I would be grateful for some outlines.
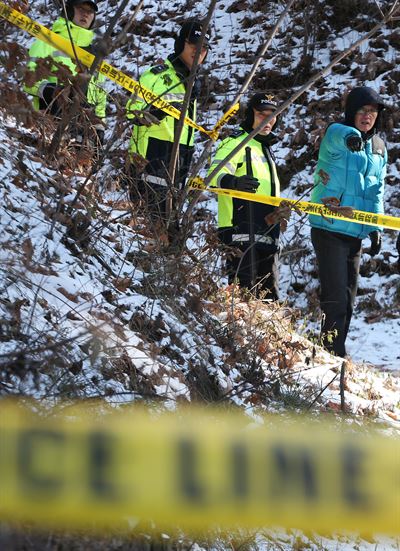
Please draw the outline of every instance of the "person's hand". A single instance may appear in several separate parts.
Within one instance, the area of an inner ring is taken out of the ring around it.
[[[133,116],[130,117],[130,119],[135,126],[144,126],[148,127],[154,125],[160,125],[160,120],[149,111],[145,110],[133,110],[130,112]]]
[[[88,70],[84,69],[77,74],[72,80],[71,78],[72,85],[72,89],[76,94],[80,95],[80,99],[87,100],[87,94],[90,81],[92,76]]]
[[[350,134],[346,139],[346,145],[348,149],[352,152],[359,152],[363,150],[364,148],[364,144],[362,138],[359,136],[354,134]]]
[[[155,117],[160,121],[164,119],[168,114],[167,112],[152,105],[149,109],[148,112]],[[182,103],[178,102],[169,102],[170,105],[181,111],[182,107]]]
[[[259,186],[259,182],[256,178],[247,175],[239,176],[225,175],[221,180],[221,187],[251,193],[255,193]]]
[[[381,232],[376,230],[376,231],[371,232],[369,235],[370,241],[371,239],[371,244],[369,253],[372,258],[374,256],[380,252],[382,243]]]
[[[182,111],[182,109],[183,103],[181,102],[175,101],[177,102],[168,102],[170,105],[174,107],[180,111]]]
[[[146,111],[146,112],[155,117],[158,121],[162,121],[168,114],[164,111],[160,109],[153,106],[152,105],[148,111]]]
[[[106,38],[102,37],[99,37],[94,40],[94,42],[86,49],[96,57],[104,58],[111,52],[112,48],[112,41],[111,37]]]
[[[242,191],[250,193],[255,193],[257,190],[259,186],[259,181],[255,178],[251,176],[245,175],[234,178],[236,179],[235,180],[235,189],[239,191]]]

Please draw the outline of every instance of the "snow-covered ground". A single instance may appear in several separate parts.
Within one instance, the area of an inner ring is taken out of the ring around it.
[[[307,220],[294,215],[282,242],[281,296],[296,313],[296,331],[269,305],[250,305],[232,297],[221,272],[218,254],[204,254],[204,236],[195,235],[190,241],[191,253],[209,263],[201,273],[187,258],[178,268],[193,271],[193,284],[171,298],[169,285],[163,286],[175,267],[156,262],[151,254],[152,243],[140,220],[131,220],[124,189],[110,190],[117,179],[110,164],[92,179],[95,189],[105,190],[102,196],[95,197],[88,250],[71,236],[67,219],[55,215],[62,194],[64,208],[68,208],[86,174],[61,174],[44,162],[36,146],[25,142],[35,136],[37,146],[42,144],[37,129],[25,130],[3,109],[0,113],[0,172],[1,310],[0,356],[4,369],[1,385],[1,395],[22,394],[50,400],[78,396],[105,396],[116,402],[131,402],[142,396],[157,397],[173,408],[177,401],[194,398],[193,377],[204,367],[217,383],[209,389],[245,408],[251,408],[252,390],[241,379],[246,366],[236,361],[226,341],[232,317],[238,325],[241,343],[248,343],[253,323],[256,345],[263,350],[257,361],[264,375],[262,390],[274,376],[279,381],[282,395],[292,399],[307,396],[311,401],[326,387],[315,409],[338,411],[340,404],[338,374],[342,363],[302,338],[317,336],[319,321],[315,264]],[[348,413],[372,415],[398,430],[400,421],[399,395],[400,385],[400,274],[396,271],[395,232],[384,232],[383,249],[377,258],[386,268],[385,275],[378,275],[377,263],[364,253],[359,297],[348,339],[348,351],[354,363],[349,363],[345,394]],[[315,139],[327,122],[340,114],[340,99],[345,90],[361,82],[377,88],[392,105],[399,101],[399,91],[389,95],[387,88],[392,66],[372,80],[353,76],[355,69],[373,71],[373,61],[365,61],[371,50],[378,51],[370,40],[360,48],[346,72],[327,77],[281,115],[280,144],[275,147],[279,165],[289,183],[283,195],[299,198],[301,185],[311,185],[315,153]],[[221,107],[233,98],[255,54],[284,5],[250,0],[232,3],[219,2],[212,20],[214,41],[204,70],[207,94],[212,96],[211,108],[200,109],[200,123],[211,127],[221,114]],[[185,7],[185,16],[204,16],[209,6],[207,1],[190,2],[148,1],[139,17],[140,23],[126,45],[111,55],[111,62],[135,77],[148,65],[170,53],[173,43],[172,32],[180,28],[177,21]],[[355,536],[329,538],[287,532],[256,535],[255,547],[263,551],[281,549],[392,551],[400,549],[398,542],[380,537],[372,543]],[[287,18],[260,67],[250,92],[266,88],[272,70],[295,72],[303,47],[301,12]],[[363,33],[346,27],[338,33],[331,29],[323,40],[317,41],[314,71],[330,62],[332,49],[341,50]],[[400,216],[400,161],[392,154],[385,205],[389,214]],[[255,306],[264,323],[282,324],[284,338],[279,336],[280,357],[257,326],[254,313]],[[30,16],[48,26],[57,12],[44,1],[31,3]],[[220,288],[213,300],[203,300],[200,276],[207,272]],[[384,59],[389,63],[400,62],[399,54],[386,37],[394,31],[391,27],[380,35],[386,46]],[[31,40],[19,31],[7,29],[7,38],[27,47]],[[392,129],[389,151],[399,151],[400,127]],[[274,79],[275,93],[284,101],[290,93],[286,79],[280,87]],[[115,2],[101,2],[105,23],[112,16]],[[0,68],[3,84],[12,86],[17,76]],[[265,409],[285,406],[269,394]],[[203,205],[211,212],[215,223],[216,201],[212,199]],[[85,215],[91,200],[86,197],[76,210]],[[110,101],[123,95],[109,83]],[[126,17],[137,5],[133,0],[125,10]],[[241,395],[232,392],[239,383],[244,386]],[[325,101],[333,104],[328,114],[323,109]],[[27,343],[35,345],[35,350],[27,354]],[[24,352],[24,362],[14,354]],[[289,367],[282,370],[282,356]],[[109,134],[116,119],[111,116]],[[327,2],[327,17],[333,8]],[[63,344],[54,349],[61,337]]]

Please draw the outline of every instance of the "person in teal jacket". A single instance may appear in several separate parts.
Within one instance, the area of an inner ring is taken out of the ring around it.
[[[132,164],[130,191],[130,198],[135,202],[143,199],[149,212],[163,219],[166,213],[166,198],[169,188],[173,185],[170,181],[169,167],[178,121],[150,103],[134,95],[127,103],[127,118],[133,122],[133,132],[130,140],[129,151]],[[165,61],[144,71],[139,80],[143,86],[181,110],[189,76],[203,28],[202,22],[198,20],[187,20],[182,26],[174,42],[174,50]],[[184,125],[179,144],[179,153],[177,175],[177,187],[183,186],[188,173],[194,149],[194,128]],[[200,93],[200,83],[196,77],[192,90],[187,116],[196,121],[197,100]],[[199,65],[203,63],[208,53],[210,34],[207,30],[200,54]]]
[[[280,226],[281,217],[288,217],[287,207],[276,207],[266,204],[238,199],[222,195],[218,195],[218,222],[220,239],[224,244],[235,248],[240,253],[227,256],[227,271],[229,283],[238,282],[240,287],[251,290],[255,295],[274,300],[278,300],[278,261]],[[274,116],[264,127],[219,170],[209,183],[212,186],[277,197],[280,195],[280,183],[271,146],[279,141],[273,132],[278,119]],[[257,93],[250,98],[240,125],[231,135],[221,141],[210,168],[209,174],[257,127],[268,117],[274,114],[277,104],[274,96],[264,93]]]
[[[51,58],[55,62],[47,76],[41,76],[35,83],[24,86],[25,91],[33,96],[33,105],[35,109],[48,112],[54,115],[59,115],[63,104],[61,100],[62,91],[67,83],[58,78],[57,73],[60,65],[65,66],[70,72],[72,76],[76,76],[79,70],[76,62],[63,52],[37,39],[30,48],[29,55],[28,69],[34,73],[38,66],[38,58]],[[68,0],[66,7],[67,19],[63,16],[58,18],[52,26],[52,31],[68,40],[72,39],[75,45],[79,46],[93,53],[91,50],[95,36],[92,28],[98,8],[97,2],[90,0]],[[104,88],[105,76],[96,72],[81,89],[86,101],[86,106],[91,106],[96,116],[94,124],[98,138],[102,141],[104,134],[104,124],[106,113],[107,94]]]
[[[386,175],[387,155],[385,144],[377,134],[384,103],[378,94],[371,88],[362,86],[355,88],[349,93],[346,101],[344,121],[332,124],[327,129],[320,146],[318,162],[316,167],[311,201],[336,206],[345,206],[371,213],[383,213],[384,180]],[[371,246],[369,251],[372,256],[379,253],[381,245],[381,236],[380,229],[374,226],[357,224],[353,222],[310,215],[311,236],[318,263],[320,286],[320,300],[323,317],[321,332],[322,342],[326,349],[343,358],[346,354],[345,343],[349,328],[357,292],[358,277],[363,239],[369,235]]]

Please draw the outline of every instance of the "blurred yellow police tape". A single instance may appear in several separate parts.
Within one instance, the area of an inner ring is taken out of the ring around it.
[[[73,59],[78,58],[83,65],[90,68],[95,58],[95,56],[82,48],[77,46],[38,23],[34,21],[22,13],[0,2],[0,16],[20,28],[26,31],[36,38],[64,52]],[[174,118],[179,120],[181,112],[178,109],[125,74],[104,61],[98,66],[98,71],[115,82],[120,86],[131,92],[136,94],[147,102],[164,111]],[[240,105],[236,104],[220,120],[212,130],[206,130],[188,117],[185,117],[184,123],[204,133],[214,140],[218,138],[220,128],[238,111]]]
[[[347,220],[359,224],[381,227],[388,229],[400,230],[400,218],[388,215],[366,212],[353,209],[353,216],[350,218],[339,212],[334,212],[325,205],[304,201],[300,201],[283,197],[275,197],[239,191],[231,189],[212,187],[207,187],[202,177],[194,177],[189,180],[188,187],[195,190],[209,191],[210,192],[231,197],[278,206],[284,202],[307,214],[321,216],[328,218]]]
[[[217,527],[223,529],[272,527],[277,526],[319,531],[350,530],[396,534],[400,533],[400,443],[398,438],[349,427],[343,418],[335,428],[324,422],[301,417],[285,419],[280,415],[270,416],[256,423],[242,413],[193,408],[184,408],[173,413],[150,413],[133,406],[106,410],[104,405],[64,407],[39,412],[36,406],[25,406],[4,400],[0,404],[0,520],[14,522],[30,522],[46,527],[88,528],[100,532],[115,528],[123,530],[136,523],[138,527],[154,522],[160,529],[200,532]]]

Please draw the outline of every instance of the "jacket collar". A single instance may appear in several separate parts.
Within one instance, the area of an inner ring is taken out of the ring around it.
[[[280,141],[277,135],[272,132],[268,133],[270,134],[265,135],[261,135],[259,134],[253,137],[254,140],[260,143],[265,145],[270,146]],[[249,134],[253,129],[254,128],[250,128],[244,123],[240,125],[242,129]]]
[[[190,74],[190,69],[185,65],[181,59],[174,54],[170,54],[167,59],[170,61],[174,68],[177,73],[182,79],[183,80],[188,78]]]
[[[81,27],[69,21],[67,27],[67,21],[63,17],[59,17],[55,22],[52,27],[53,32],[69,40],[68,26],[73,40],[75,44],[82,47],[89,46],[93,40],[94,34],[92,30]]]

